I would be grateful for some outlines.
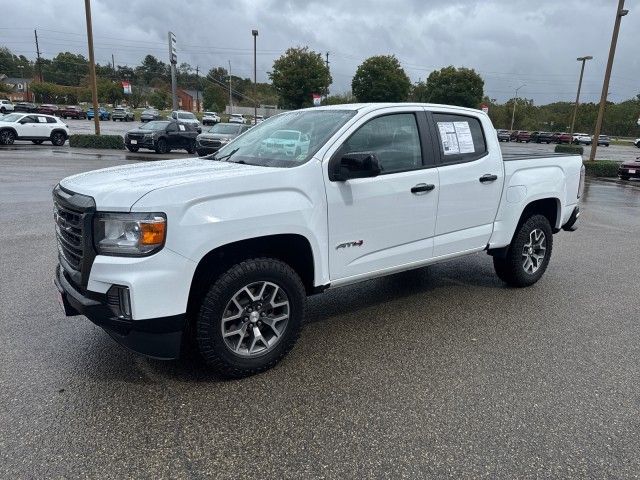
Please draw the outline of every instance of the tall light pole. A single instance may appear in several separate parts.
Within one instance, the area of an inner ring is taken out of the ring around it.
[[[519,87],[515,89],[515,95],[513,109],[512,113],[511,126],[510,130],[513,130],[514,124],[516,105],[518,97],[518,91],[527,85],[524,84]]]
[[[86,23],[88,43],[89,63],[89,67],[90,81],[92,93],[92,102],[93,106],[95,134],[100,135],[99,111],[98,106],[97,86],[95,68],[95,64],[93,40],[92,29],[91,11],[90,0],[85,0],[85,5]]]
[[[230,114],[233,114],[233,110],[232,89],[231,68],[231,64],[229,59],[228,61],[229,68],[228,72],[229,80],[229,104]]]
[[[601,130],[604,112],[606,105],[610,77],[614,58],[621,19],[623,16],[627,15],[628,10],[623,9],[625,0],[619,0],[616,15],[606,70],[603,85],[599,109],[594,133],[594,137],[592,141],[589,161],[594,161],[598,144],[599,137]]]
[[[252,30],[252,34],[254,42],[254,87],[253,91],[254,101],[254,125],[258,124],[257,123],[257,102],[256,98],[257,78],[257,63],[256,48],[257,42],[258,30]]]
[[[570,129],[570,135],[572,139],[573,137],[574,129],[577,113],[579,102],[581,87],[585,65],[586,61],[594,58],[591,56],[586,56],[582,57],[579,57],[575,60],[582,62],[577,93],[576,98]]]

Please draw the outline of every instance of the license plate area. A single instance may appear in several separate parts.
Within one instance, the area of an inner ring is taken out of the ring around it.
[[[629,174],[636,174],[636,170],[634,169],[630,169],[629,172]]]
[[[137,140],[132,140],[134,139],[130,140],[130,143],[135,145],[136,144],[138,143]]]

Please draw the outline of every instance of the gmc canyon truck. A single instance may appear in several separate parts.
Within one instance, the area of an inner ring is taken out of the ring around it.
[[[306,296],[333,288],[482,251],[492,256],[496,274],[508,285],[526,288],[539,280],[549,265],[555,233],[575,229],[585,174],[580,156],[552,155],[502,155],[496,132],[487,115],[477,110],[433,104],[353,104],[308,109],[280,114],[256,126],[207,157],[119,166],[75,175],[62,180],[52,191],[59,258],[55,281],[66,316],[85,315],[123,345],[144,355],[174,360],[186,349],[195,349],[204,362],[223,375],[240,378],[272,367],[292,349],[303,324]],[[284,130],[301,133],[284,143],[278,135]]]

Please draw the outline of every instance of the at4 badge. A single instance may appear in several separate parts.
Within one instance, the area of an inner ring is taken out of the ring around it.
[[[359,247],[363,245],[363,240],[357,240],[359,241],[354,241],[342,243],[336,246],[336,250],[343,248]]]

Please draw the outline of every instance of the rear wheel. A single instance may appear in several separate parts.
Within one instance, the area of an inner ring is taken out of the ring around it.
[[[198,352],[207,364],[220,374],[229,377],[242,377],[258,373],[275,366],[293,347],[300,333],[305,310],[306,298],[303,284],[296,272],[284,262],[270,258],[257,258],[244,261],[232,267],[213,282],[203,299],[195,320],[195,334]]]
[[[51,134],[51,143],[55,146],[63,146],[66,140],[66,135],[63,133],[59,132],[55,132]]]
[[[192,140],[186,149],[189,155],[190,154],[195,154],[196,152],[196,144],[195,140]]]
[[[495,255],[493,259],[495,272],[501,280],[514,287],[524,287],[532,285],[540,279],[546,270],[552,253],[553,233],[548,219],[542,215],[533,215],[519,226],[509,247],[503,259]]]
[[[12,145],[16,139],[16,135],[14,131],[10,130],[2,130],[4,131],[0,131],[0,144],[7,145]]]

